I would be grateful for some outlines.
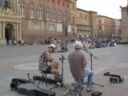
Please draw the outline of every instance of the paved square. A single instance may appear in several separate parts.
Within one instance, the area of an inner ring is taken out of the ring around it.
[[[95,75],[94,76],[94,83],[104,85],[104,87],[102,87],[95,85],[94,86],[95,89],[103,93],[103,95],[101,96],[128,96],[128,53],[127,48],[128,50],[128,45],[119,45],[116,47],[103,48],[95,49],[89,49],[89,51],[93,53],[98,59],[93,59],[93,70]],[[31,76],[39,74],[38,69],[38,59],[42,51],[42,50],[46,49],[47,46],[45,45],[34,45],[30,46],[25,46],[21,47],[17,46],[16,47],[14,46],[0,47],[0,96],[24,96],[14,91],[11,91],[9,86],[10,86],[11,79],[15,77],[18,78],[26,78],[27,80],[27,77],[26,73],[30,73],[30,77]],[[73,79],[70,73],[69,66],[69,65],[67,61],[67,57],[70,52],[73,51],[72,45],[70,43],[69,46],[69,52],[64,53],[56,53],[55,52],[54,57],[59,60],[61,54],[63,54],[66,59],[64,62],[64,83],[67,84],[71,84],[73,81]],[[114,74],[118,74],[122,76],[124,78],[124,82],[123,82],[119,84],[113,84],[109,83],[109,77],[107,77],[103,76],[103,73],[108,71]],[[61,96],[60,93],[64,93],[62,91],[64,90],[60,89],[56,89],[55,91],[57,92],[57,96]],[[88,53],[84,51],[88,58],[89,60],[89,54],[86,54]],[[88,65],[88,68],[90,68],[90,65]]]

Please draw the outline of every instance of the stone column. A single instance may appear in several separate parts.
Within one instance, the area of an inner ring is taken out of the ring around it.
[[[14,40],[18,41],[17,40],[17,23],[16,23],[12,26],[14,26],[14,31],[13,29],[14,33]]]
[[[0,35],[1,33],[0,41],[0,45],[5,45],[6,44],[5,33],[5,23],[3,22],[1,22],[0,26],[1,24],[0,28],[1,27],[0,31],[1,31]]]
[[[18,32],[17,34],[18,30],[17,32],[17,23],[15,23],[14,26],[14,38],[17,42],[18,37],[17,36]]]
[[[2,22],[2,36],[4,40],[5,38],[5,24],[6,23]]]
[[[2,25],[0,21],[0,39],[2,39]]]
[[[19,23],[16,23],[16,29],[15,27],[16,33],[16,39],[19,40]]]
[[[22,40],[22,36],[21,27],[21,23],[19,23],[19,39]]]

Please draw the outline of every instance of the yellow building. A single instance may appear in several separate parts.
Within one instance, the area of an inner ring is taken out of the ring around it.
[[[92,11],[88,11],[81,9],[77,8],[76,22],[77,32],[78,36],[79,34],[85,37],[86,38],[95,38],[96,37],[97,27],[97,12]]]
[[[18,7],[18,0],[1,0],[0,9],[0,45],[4,45],[6,44],[13,43],[15,41],[21,40],[22,35],[21,32],[21,19],[19,15],[18,14],[17,5]]]
[[[77,12],[76,21],[77,32],[79,36],[80,35],[84,36],[88,38],[91,36],[91,32],[90,19],[90,15],[89,11],[88,11],[81,9],[77,8]]]

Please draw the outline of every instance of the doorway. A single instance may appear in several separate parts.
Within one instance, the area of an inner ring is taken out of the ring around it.
[[[11,24],[7,24],[5,27],[5,37],[7,44],[7,45],[11,45],[14,40],[14,31],[13,33],[14,29],[14,26]]]

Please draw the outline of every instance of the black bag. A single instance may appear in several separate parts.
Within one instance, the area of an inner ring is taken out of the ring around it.
[[[14,78],[11,80],[10,87],[11,89],[16,90],[17,90],[17,86],[21,84],[29,83],[30,81],[25,79],[19,78]]]
[[[22,84],[18,85],[17,90],[18,93],[23,94],[29,96],[54,96],[57,94],[55,92],[48,90],[37,87],[35,84],[31,83],[25,83],[27,84]]]

